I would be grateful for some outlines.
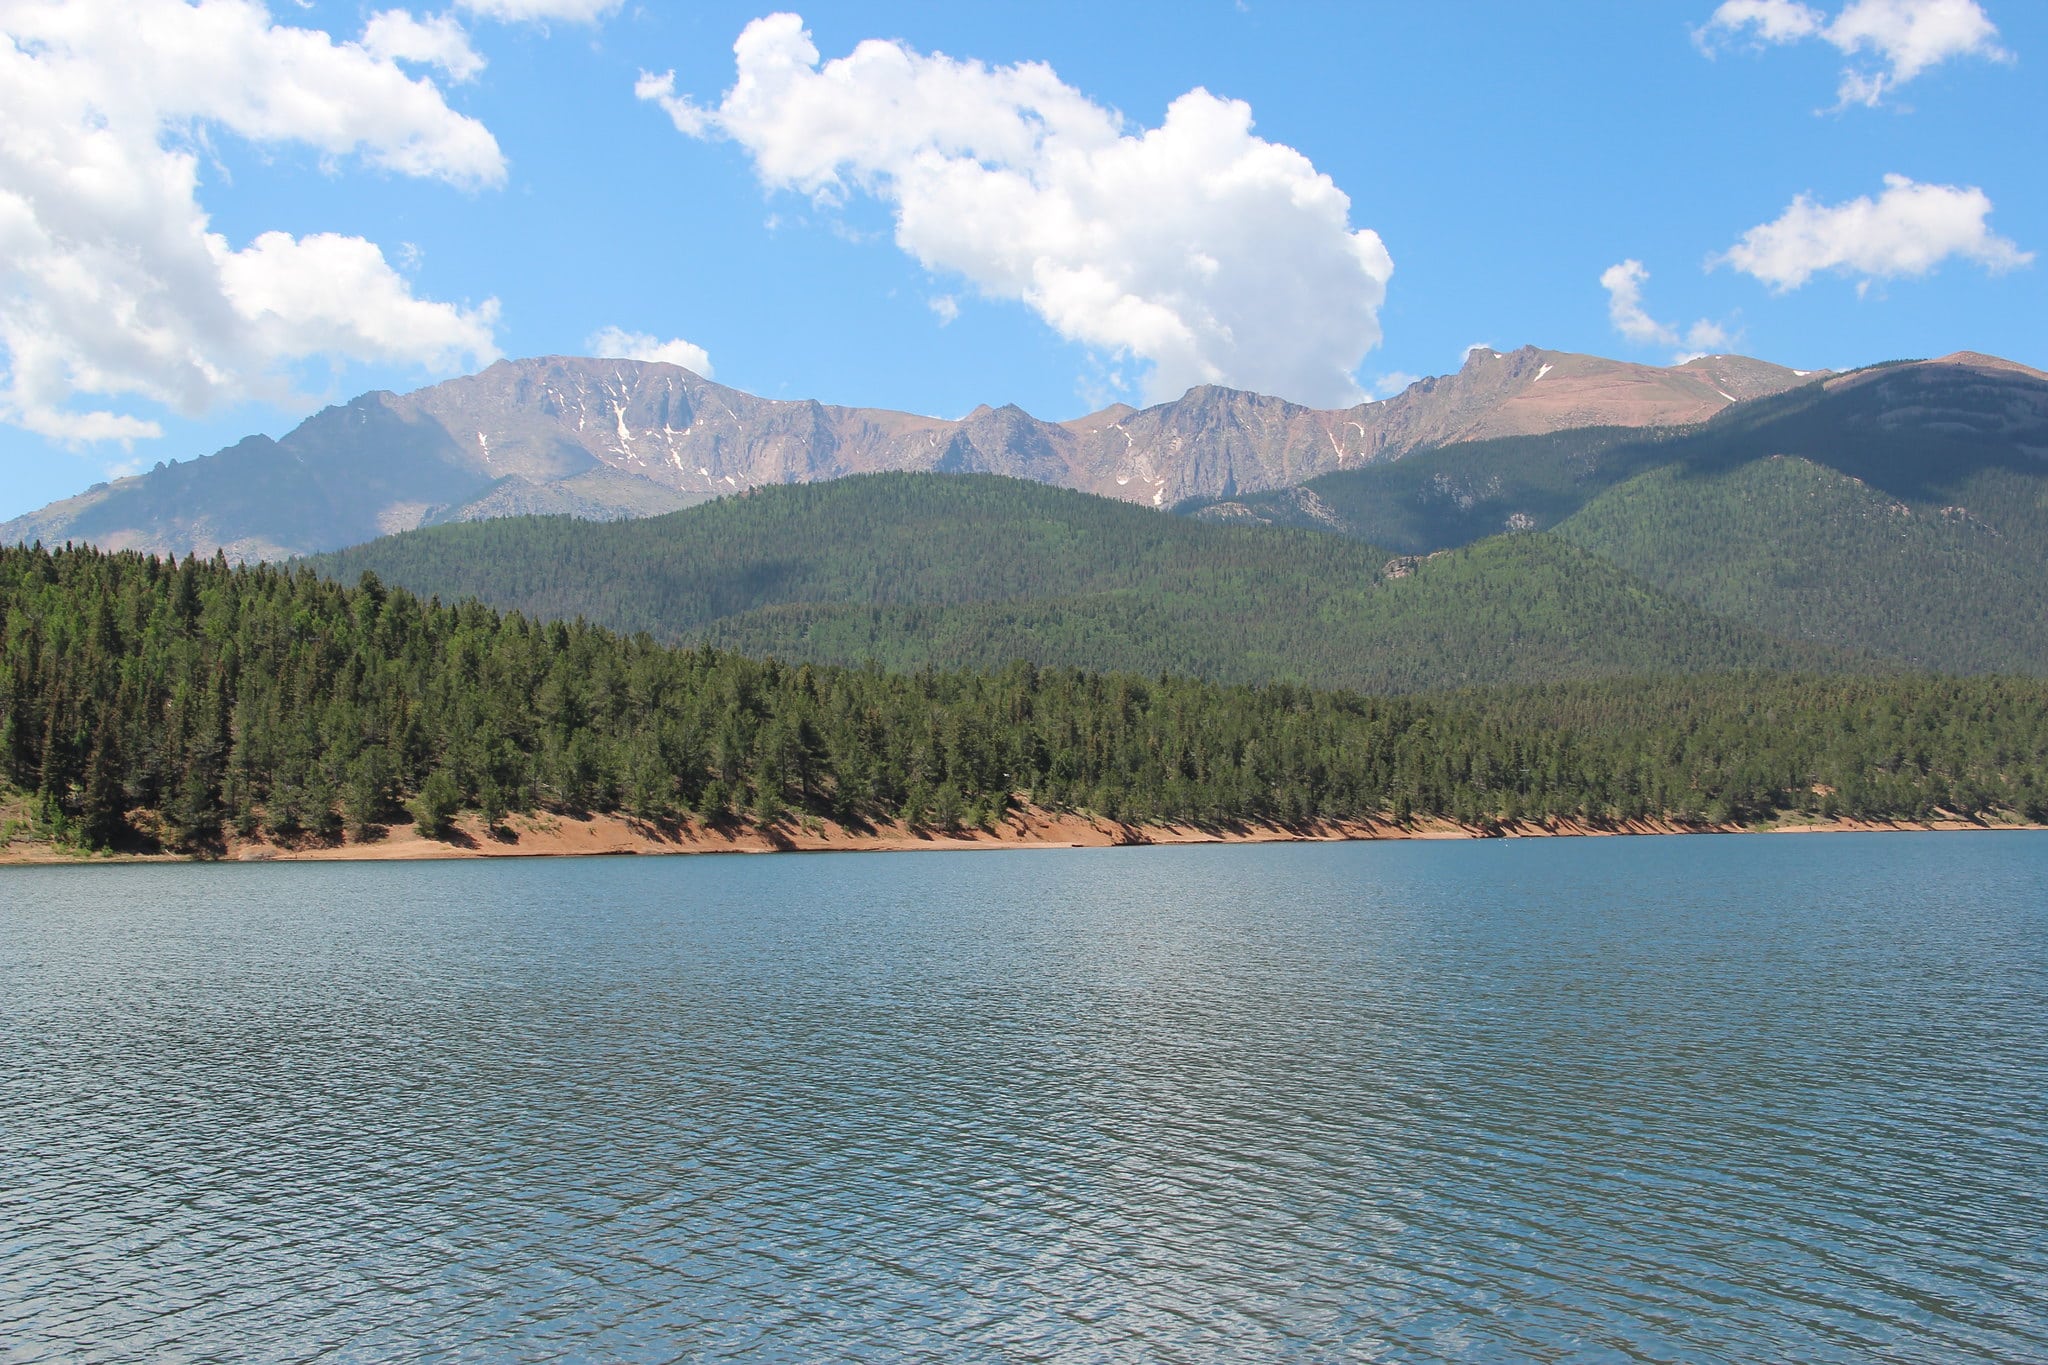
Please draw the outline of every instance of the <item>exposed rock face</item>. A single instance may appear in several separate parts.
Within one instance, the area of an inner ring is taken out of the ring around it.
[[[957,422],[889,411],[757,398],[667,364],[554,357],[497,363],[481,373],[403,395],[375,392],[317,414],[277,442],[255,436],[215,455],[128,478],[0,525],[0,542],[81,540],[118,548],[272,558],[344,546],[427,523],[549,511],[594,518],[650,515],[758,485],[819,480],[882,470],[985,472],[1023,477],[1155,506],[1291,486],[1320,474],[1459,440],[1595,425],[1664,425],[1703,420],[1733,403],[1803,383],[1800,373],[1742,357],[1712,357],[1665,369],[1525,347],[1507,355],[1478,348],[1456,375],[1422,380],[1394,398],[1331,412],[1210,385],[1141,412],[1122,405],[1064,423],[1043,422],[1014,406],[980,408]]]

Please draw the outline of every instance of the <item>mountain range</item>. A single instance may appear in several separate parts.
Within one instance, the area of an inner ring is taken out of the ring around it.
[[[753,398],[668,365],[562,359],[510,363],[408,395],[374,394],[317,415],[279,442],[254,437],[216,455],[102,487],[0,528],[0,538],[268,559],[314,550],[313,568],[348,582],[367,572],[419,592],[795,660],[998,669],[1012,662],[1391,690],[1726,669],[2048,673],[2048,374],[1974,352],[1812,375],[1729,356],[1660,369],[1538,350],[1480,351],[1454,376],[1418,382],[1388,401],[1330,413],[1222,388],[1198,388],[1172,403],[1045,424],[1014,408],[980,409],[960,421]]]
[[[1527,347],[1506,354],[1477,346],[1456,374],[1419,380],[1394,397],[1339,410],[1319,410],[1256,394],[1207,385],[1143,411],[1119,404],[1068,422],[1045,422],[1014,406],[978,408],[959,420],[752,396],[669,364],[558,357],[499,362],[481,373],[404,394],[374,392],[317,413],[280,439],[254,435],[216,453],[107,483],[0,525],[0,543],[85,541],[107,548],[269,560],[329,550],[428,525],[549,512],[603,521],[666,513],[741,490],[883,471],[1003,474],[1161,508],[1279,489],[1447,444],[1596,427],[1647,428],[1700,423],[1736,405],[1816,382],[1822,375],[1737,356],[1709,356],[1662,368]]]
[[[545,619],[583,618],[621,630],[823,663],[998,668],[1012,662],[1392,690],[1736,668],[1819,671],[2048,672],[2048,375],[1982,356],[1871,367],[1729,407],[1704,423],[1644,431],[1607,426],[1457,443],[1259,494],[1183,503],[1180,516],[1014,479],[902,473],[764,489],[656,518],[600,526],[566,517],[522,517],[421,529],[311,560],[313,568],[347,583],[364,574],[449,601],[469,596]]]

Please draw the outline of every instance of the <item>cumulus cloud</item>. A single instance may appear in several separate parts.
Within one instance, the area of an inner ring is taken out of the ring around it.
[[[618,9],[621,0],[458,0],[460,7],[469,12],[504,21],[540,22],[555,19],[571,22],[591,23]]]
[[[673,75],[643,75],[636,93],[660,105],[687,136],[728,138],[747,150],[762,181],[831,204],[865,193],[892,206],[897,244],[932,272],[962,276],[986,296],[1023,301],[1062,336],[1108,356],[1147,362],[1146,393],[1157,400],[1204,382],[1251,388],[1325,406],[1363,397],[1352,372],[1381,338],[1378,316],[1393,264],[1377,233],[1349,227],[1350,199],[1298,151],[1254,136],[1249,106],[1196,89],[1173,100],[1158,128],[1134,129],[1035,62],[997,68],[884,41],[863,41],[847,56],[824,63],[798,15],[778,14],[749,23],[735,44],[737,80],[716,105],[702,105],[676,93]]]
[[[237,252],[220,249],[217,258],[226,297],[253,335],[261,353],[279,356],[337,355],[403,359],[435,369],[453,368],[467,358],[492,358],[496,353],[490,334],[498,314],[495,300],[470,311],[413,297],[405,280],[387,263],[377,245],[360,238],[322,232],[296,238],[271,230]]]
[[[506,171],[498,145],[481,123],[452,111],[431,81],[409,75],[373,42],[400,42],[401,28],[390,23],[355,43],[276,23],[258,0],[0,0],[0,419],[66,441],[129,440],[159,434],[156,422],[107,412],[74,410],[78,397],[138,399],[195,415],[223,402],[283,393],[282,364],[318,356],[444,366],[458,357],[492,359],[495,303],[469,308],[417,299],[372,242],[329,234],[265,233],[239,249],[212,228],[197,198],[197,157],[185,141],[211,125],[260,143],[296,145],[466,187],[497,184]]]
[[[1888,93],[1936,65],[1963,56],[2010,60],[1997,41],[1998,31],[1975,0],[1853,0],[1834,16],[1796,0],[1724,0],[1697,36],[1706,50],[1745,35],[1762,44],[1786,44],[1817,37],[1856,61],[1841,72],[1837,107],[1879,105]]]
[[[940,326],[943,327],[958,319],[959,310],[957,297],[949,294],[940,294],[927,300],[928,306],[937,318]]]
[[[1796,0],[1724,0],[1710,18],[1700,36],[1703,42],[1711,43],[1718,37],[1753,30],[1758,42],[1783,44],[1818,35],[1826,25],[1826,14]]]
[[[1608,292],[1610,322],[1624,339],[1638,345],[1669,344],[1676,341],[1675,331],[1670,325],[1655,321],[1642,305],[1641,292],[1650,274],[1639,260],[1628,259],[1608,268],[1600,277],[1601,286]]]
[[[679,338],[662,341],[652,335],[629,332],[615,326],[605,328],[588,338],[585,346],[594,357],[674,364],[708,379],[713,373],[711,361],[705,348]]]
[[[1678,359],[1687,360],[1725,349],[1731,342],[1731,335],[1722,324],[1703,319],[1692,324],[1687,330],[1685,337],[1686,352]]]
[[[1710,260],[1709,266],[1727,265],[1750,275],[1780,294],[1801,287],[1815,274],[1826,271],[1861,276],[1862,289],[1874,281],[1927,274],[1952,256],[1972,261],[1995,273],[2027,264],[2034,256],[1991,231],[1986,220],[1994,205],[1980,188],[1917,183],[1902,175],[1886,175],[1884,192],[1874,199],[1866,196],[1828,207],[1800,194],[1777,220],[1751,228],[1735,245]]]
[[[406,61],[436,66],[457,82],[470,80],[485,67],[485,61],[471,45],[466,31],[448,13],[422,20],[402,9],[375,13],[366,24],[360,44],[375,57],[388,61]]]
[[[1682,331],[1677,324],[1660,321],[1650,314],[1641,295],[1650,275],[1641,261],[1629,258],[1608,268],[1599,278],[1608,295],[1608,312],[1613,327],[1626,341],[1639,346],[1683,346],[1676,359],[1681,361],[1726,346],[1730,338],[1725,326],[1702,318]]]

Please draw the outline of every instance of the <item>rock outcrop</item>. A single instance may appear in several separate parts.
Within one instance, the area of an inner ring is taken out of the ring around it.
[[[1419,381],[1395,397],[1342,410],[1315,410],[1272,397],[1207,385],[1144,411],[1120,405],[1069,422],[1045,422],[1014,406],[980,408],[958,420],[750,396],[669,364],[559,357],[500,362],[480,373],[401,395],[378,391],[316,414],[279,441],[254,436],[217,454],[113,482],[0,526],[0,542],[79,540],[110,547],[268,559],[344,546],[420,525],[542,511],[596,518],[652,515],[751,487],[889,470],[984,472],[1027,478],[1164,508],[1182,501],[1289,487],[1317,475],[1456,441],[1594,425],[1663,426],[1704,420],[1732,404],[1805,383],[1806,374],[1738,356],[1709,357],[1666,369],[1530,348],[1504,354],[1476,347],[1457,374]]]

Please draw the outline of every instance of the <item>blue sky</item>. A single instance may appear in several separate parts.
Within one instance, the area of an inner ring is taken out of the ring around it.
[[[2048,121],[2048,6],[2004,0],[1868,0],[1428,5],[1230,3],[807,6],[800,25],[757,5],[465,0],[451,10],[289,0],[0,0],[0,340],[0,518],[72,493],[109,474],[206,453],[255,430],[279,435],[317,407],[371,388],[415,388],[499,354],[586,353],[607,328],[707,361],[718,381],[761,394],[957,415],[988,401],[1058,419],[1209,378],[1324,403],[1456,368],[1468,345],[1539,345],[1666,364],[1691,350],[1735,350],[1807,369],[1978,348],[2048,368],[2048,197],[2037,142]],[[1238,186],[1212,199],[1179,195],[1179,170]],[[746,98],[734,44],[754,35]],[[869,39],[899,45],[836,69]],[[1014,146],[1017,127],[1056,134]]]

